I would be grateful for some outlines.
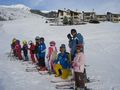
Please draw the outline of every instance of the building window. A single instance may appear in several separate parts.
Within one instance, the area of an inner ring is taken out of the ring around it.
[[[63,12],[61,12],[60,15],[63,16]]]

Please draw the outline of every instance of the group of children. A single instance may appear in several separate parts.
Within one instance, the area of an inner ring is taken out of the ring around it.
[[[44,42],[44,38],[42,37],[36,36],[35,41],[35,45],[31,40],[27,42],[27,41],[24,40],[22,43],[23,45],[21,46],[20,42],[21,41],[15,38],[12,41],[11,47],[14,55],[16,57],[20,60],[28,61],[29,60],[28,55],[28,49],[30,53],[30,59],[31,59],[33,64],[37,65],[37,68],[41,71],[49,71],[49,73],[51,73],[55,74],[55,77],[61,77],[63,79],[67,79],[68,77],[71,73],[71,69],[72,67],[74,71],[74,75],[75,85],[76,87],[81,86],[81,88],[84,90],[85,85],[83,77],[84,67],[84,53],[80,50],[83,49],[83,45],[82,44],[78,44],[76,47],[76,54],[73,60],[71,60],[71,55],[70,53],[66,51],[66,47],[65,44],[61,44],[60,49],[59,47],[60,53],[58,53],[56,46],[56,42],[54,41],[50,41],[50,47],[49,45],[47,56],[46,53],[46,46]],[[48,65],[45,64],[45,60],[47,57]],[[23,52],[23,57],[22,54],[22,50]],[[80,76],[81,78],[78,77]]]

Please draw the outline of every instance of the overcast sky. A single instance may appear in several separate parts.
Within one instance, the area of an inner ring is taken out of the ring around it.
[[[47,10],[55,10],[59,9],[68,8],[74,10],[78,9],[80,11],[92,11],[94,8],[94,12],[95,11],[98,13],[107,13],[105,12],[109,11],[117,13],[120,13],[120,0],[0,0],[0,5],[6,5],[19,4],[23,4],[29,7],[34,9]]]

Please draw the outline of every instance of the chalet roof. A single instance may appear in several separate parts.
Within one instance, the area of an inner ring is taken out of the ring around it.
[[[106,15],[95,15],[98,16],[108,16]]]
[[[112,15],[116,15],[120,16],[120,14],[113,14],[112,12]]]
[[[77,14],[81,12],[74,11],[69,9],[65,10],[60,10],[59,8],[58,12],[64,12],[75,13]]]
[[[88,14],[94,14],[96,12],[84,12],[83,10],[83,13]]]
[[[107,12],[107,14],[117,15],[120,16],[120,14],[115,13]]]

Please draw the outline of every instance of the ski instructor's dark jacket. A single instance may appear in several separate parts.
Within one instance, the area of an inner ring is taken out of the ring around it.
[[[69,41],[69,46],[71,50],[71,54],[74,58],[75,57],[76,49],[76,45],[78,44],[82,44],[84,47],[83,42],[84,44],[83,40],[83,36],[79,33],[77,33],[76,36],[75,36],[70,40]]]

